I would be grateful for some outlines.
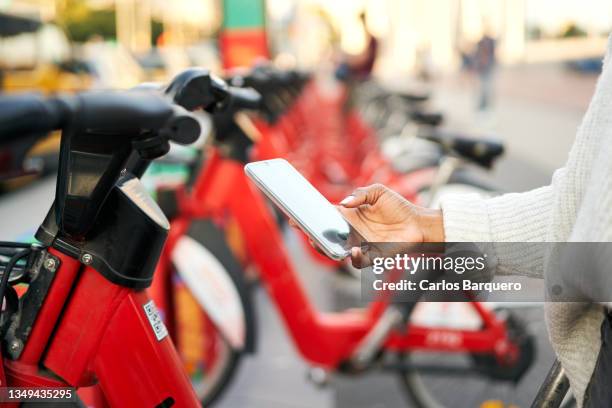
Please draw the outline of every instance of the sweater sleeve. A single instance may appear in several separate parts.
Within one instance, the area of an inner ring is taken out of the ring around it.
[[[450,195],[440,200],[443,213],[445,236],[446,242],[480,242],[493,243],[497,262],[495,274],[514,274],[535,277],[543,277],[544,254],[543,245],[495,245],[495,243],[518,242],[544,242],[551,222],[554,189],[555,185],[563,175],[564,171],[560,170],[555,173],[553,184],[522,193],[511,193],[492,198],[483,198],[474,194],[460,195]]]

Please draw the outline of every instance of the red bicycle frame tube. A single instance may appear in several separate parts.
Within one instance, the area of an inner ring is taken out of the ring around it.
[[[155,302],[169,331],[172,338],[176,341],[177,332],[175,333],[176,324],[174,318],[173,287],[171,281],[171,274],[173,271],[170,267],[171,264],[170,255],[175,243],[187,230],[190,224],[190,218],[182,216],[171,221],[171,226],[168,238],[160,256],[155,272],[152,284],[148,289],[148,293]]]
[[[198,407],[199,403],[188,379],[183,371],[180,359],[168,335],[158,338],[144,309],[149,300],[145,291],[137,291],[113,284],[92,268],[83,266],[71,257],[51,249],[51,253],[60,258],[61,263],[20,359],[16,361],[4,360],[9,386],[65,386],[80,387],[93,385],[98,381],[106,400],[114,407],[154,407],[172,403],[179,407]]]
[[[208,153],[206,163],[196,182],[192,195],[179,194],[180,217],[176,222],[177,229],[172,231],[164,252],[169,253],[192,217],[215,217],[230,214],[237,222],[241,230],[250,261],[258,267],[261,280],[279,311],[298,349],[309,362],[332,369],[351,357],[359,343],[375,324],[388,305],[384,299],[370,304],[368,308],[337,313],[321,313],[314,308],[307,296],[286,252],[282,237],[263,197],[245,176],[242,163],[223,158],[213,147]],[[387,348],[397,351],[424,349],[432,351],[509,353],[514,346],[507,342],[505,325],[491,312],[475,302],[474,307],[483,322],[483,329],[476,331],[422,327],[411,324],[404,330],[393,333],[385,344]]]

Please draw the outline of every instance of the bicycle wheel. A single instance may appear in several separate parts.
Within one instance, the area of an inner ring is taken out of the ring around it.
[[[500,366],[494,356],[471,354],[457,355],[445,353],[438,353],[416,352],[400,356],[402,364],[406,368],[399,374],[400,382],[412,406],[420,408],[443,408],[464,406],[469,407],[478,407],[486,401],[495,400],[505,401],[514,397],[516,393],[515,385],[518,381],[530,367],[535,357],[534,337],[527,333],[525,325],[510,313],[506,321],[510,337],[519,348],[519,358],[511,365]],[[456,371],[429,368],[437,366],[448,366],[449,364],[460,370]]]
[[[244,320],[241,324],[244,328],[244,343],[241,348],[236,347],[211,316],[212,310],[205,310],[188,284],[176,273],[173,279],[174,305],[175,316],[173,318],[176,335],[176,347],[185,365],[186,371],[192,382],[195,391],[202,405],[209,406],[218,399],[228,387],[238,367],[243,353],[254,350],[254,339],[255,321],[254,308],[249,289],[245,283],[239,266],[224,238],[224,233],[208,221],[198,221],[193,223],[187,235],[202,247],[198,250],[207,252],[207,265],[200,264],[199,268],[214,268],[217,272],[225,274],[230,280],[237,293],[239,301],[240,315]],[[206,271],[198,270],[201,275],[206,276]],[[198,284],[206,284],[205,277]]]

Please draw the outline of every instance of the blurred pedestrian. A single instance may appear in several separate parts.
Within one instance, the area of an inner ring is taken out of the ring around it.
[[[476,45],[475,53],[473,61],[473,66],[479,80],[479,92],[478,109],[482,111],[489,109],[493,98],[494,76],[494,71],[496,63],[495,54],[496,40],[486,31]]]
[[[363,82],[370,79],[377,58],[379,45],[378,40],[371,32],[368,28],[366,22],[366,12],[359,13],[359,20],[366,37],[366,45],[360,54],[356,55],[352,55],[344,54],[341,62],[336,72],[338,79],[344,80],[355,83]]]
[[[360,54],[356,55],[343,54],[335,73],[336,78],[345,83],[347,92],[345,101],[343,105],[343,112],[349,112],[354,106],[357,98],[358,86],[371,79],[372,74],[378,54],[378,39],[368,30],[366,22],[366,14],[363,12],[359,14],[359,20],[366,37],[366,44],[363,50]]]
[[[415,71],[419,79],[425,82],[429,82],[433,79],[434,73],[433,59],[432,56],[431,45],[429,42],[425,42],[417,48],[415,65]]]

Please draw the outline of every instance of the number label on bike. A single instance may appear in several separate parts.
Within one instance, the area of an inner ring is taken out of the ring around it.
[[[153,300],[151,300],[144,304],[143,307],[146,315],[152,327],[154,333],[158,341],[160,341],[169,335],[166,327]]]

